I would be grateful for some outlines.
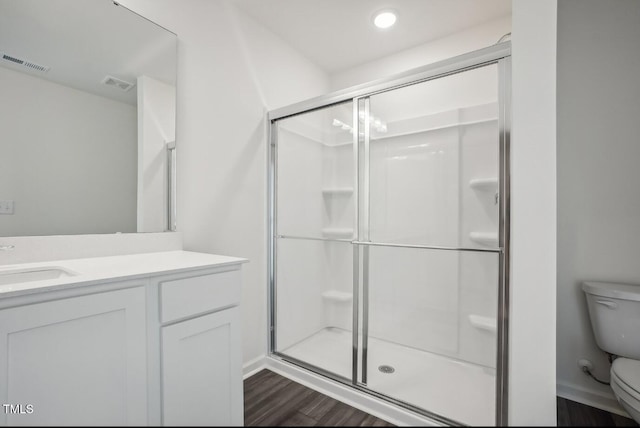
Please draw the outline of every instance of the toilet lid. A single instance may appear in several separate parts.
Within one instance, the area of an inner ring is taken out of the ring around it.
[[[626,358],[617,358],[612,365],[612,372],[623,382],[630,388],[640,395],[640,361]]]
[[[618,299],[636,301],[640,301],[640,285],[623,284],[615,283],[608,283],[588,281],[583,283],[582,288],[585,293],[598,296]]]

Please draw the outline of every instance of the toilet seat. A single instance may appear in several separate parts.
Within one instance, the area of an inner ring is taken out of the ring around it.
[[[617,398],[628,413],[637,421],[640,416],[640,361],[626,358],[617,358],[613,363],[610,371],[611,379],[611,386]]]
[[[627,358],[618,357],[613,363],[611,369],[611,373],[615,375],[618,380],[620,380],[623,385],[620,386],[640,400],[640,361]]]

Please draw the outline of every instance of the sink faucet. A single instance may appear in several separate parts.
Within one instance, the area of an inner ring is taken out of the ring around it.
[[[0,251],[9,251],[14,249],[16,247],[13,245],[4,245],[0,244]]]

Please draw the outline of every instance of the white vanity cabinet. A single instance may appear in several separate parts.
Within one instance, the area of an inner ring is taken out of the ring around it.
[[[0,311],[0,403],[19,405],[14,414],[0,408],[0,422],[7,425],[90,425],[98,423],[105,425],[139,425],[147,422],[147,404],[146,308],[144,284],[125,284],[131,288],[8,308]],[[27,405],[32,405],[32,413],[28,413]]]
[[[61,280],[53,286],[16,291],[17,287],[0,287],[0,403],[13,405],[12,412],[0,407],[0,425],[199,425],[218,426],[243,425],[243,403],[240,324],[241,264],[246,260],[185,252],[157,254],[121,256],[124,273],[111,279],[95,275],[84,282],[65,283]],[[118,260],[104,260],[106,269],[117,273]],[[72,271],[83,272],[83,263],[63,263]],[[151,268],[160,259],[161,268]]]

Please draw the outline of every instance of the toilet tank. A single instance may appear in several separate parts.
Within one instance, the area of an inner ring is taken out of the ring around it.
[[[640,359],[640,285],[597,282],[584,282],[582,288],[586,295],[591,323],[597,344],[603,350],[612,354],[633,359]]]

